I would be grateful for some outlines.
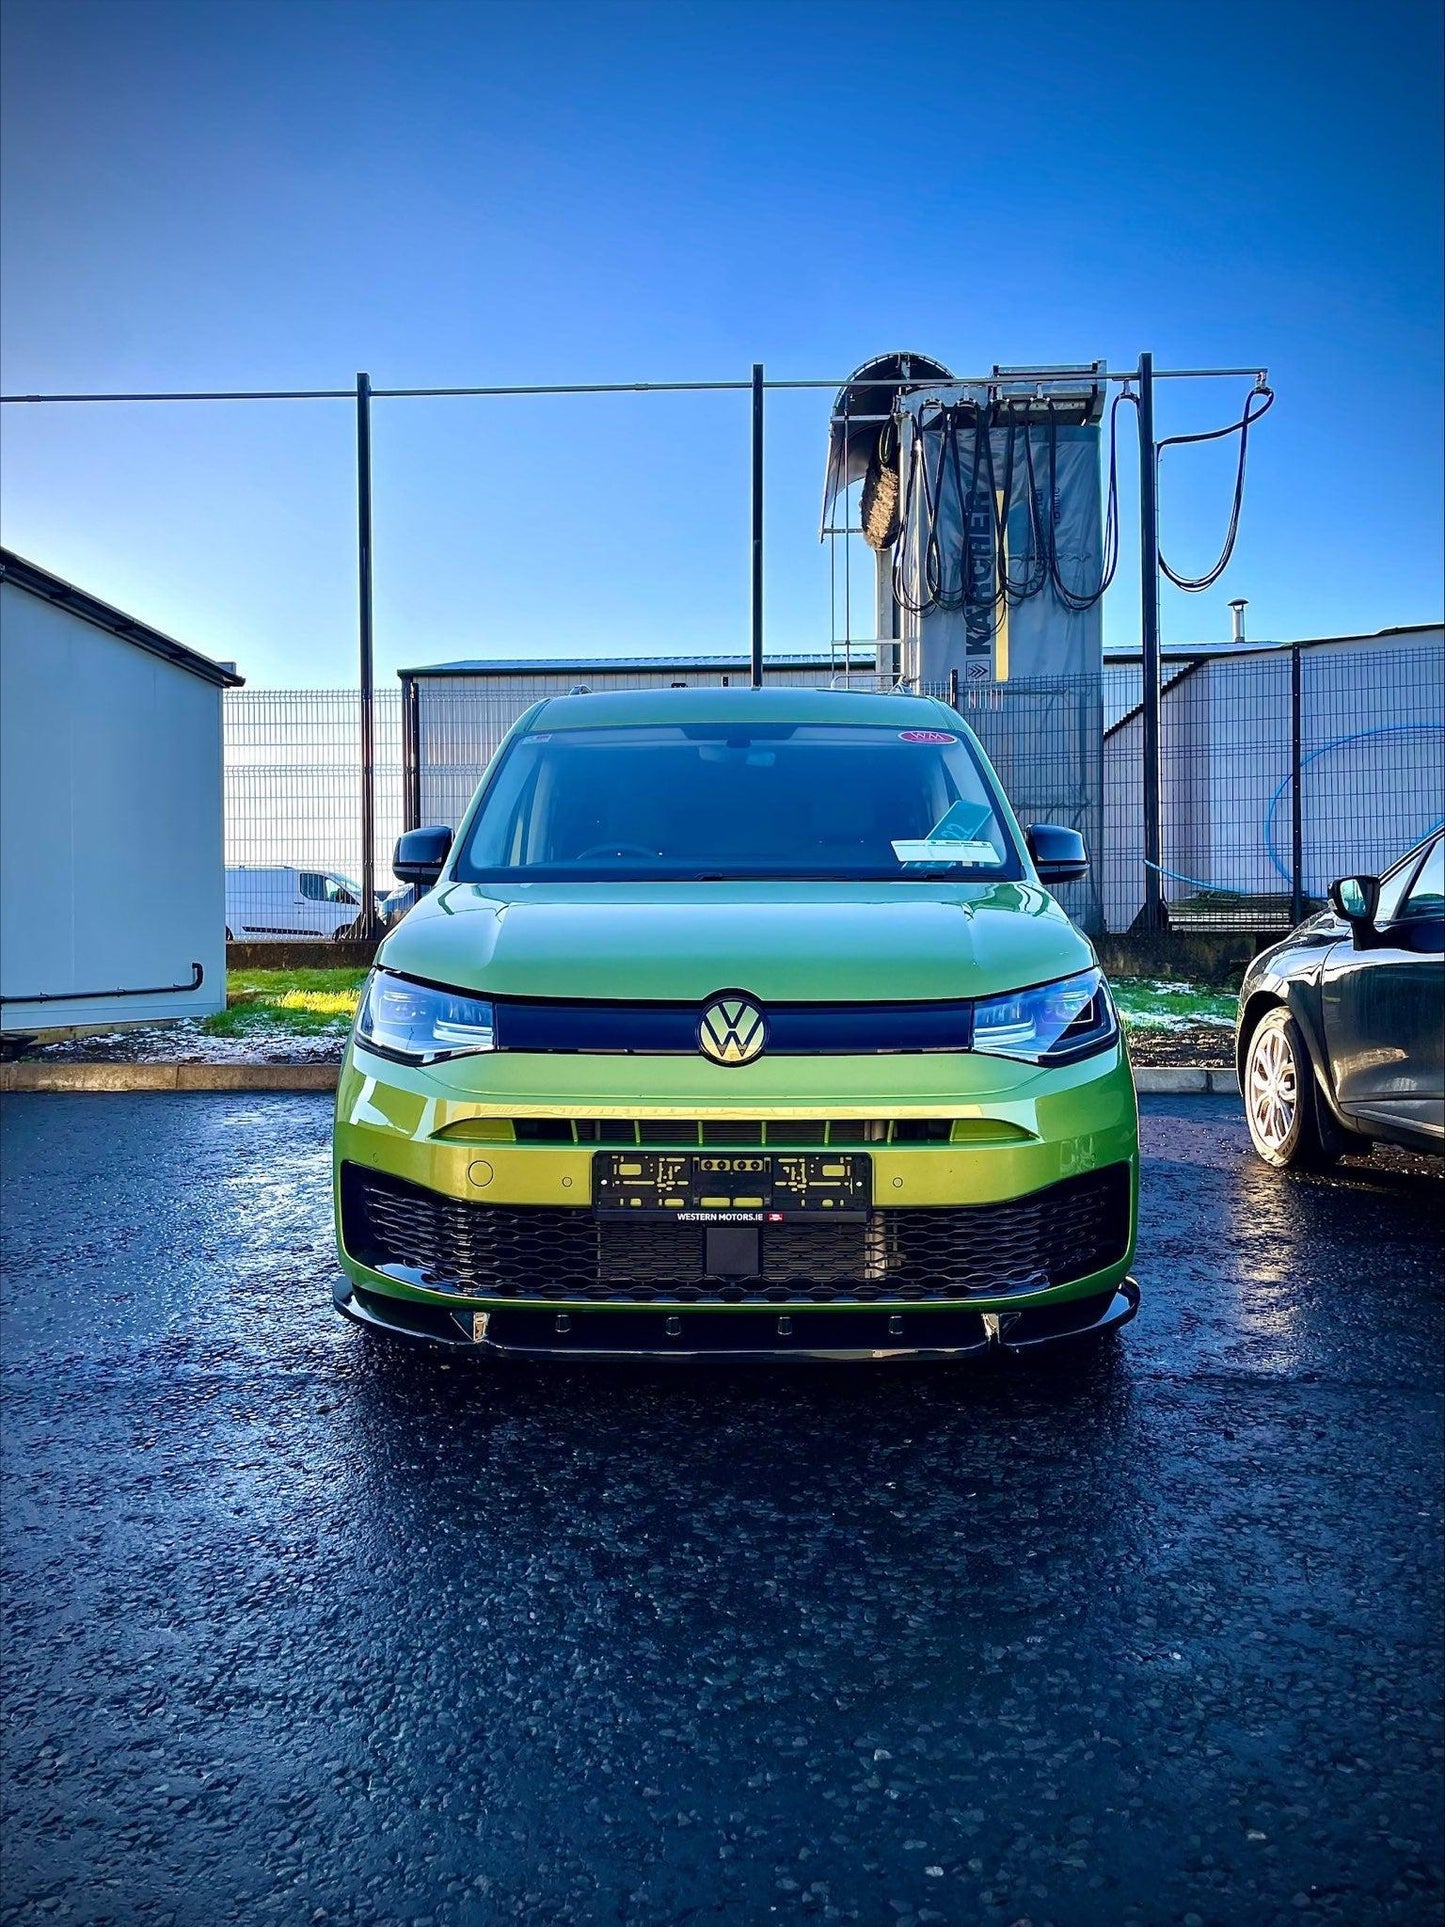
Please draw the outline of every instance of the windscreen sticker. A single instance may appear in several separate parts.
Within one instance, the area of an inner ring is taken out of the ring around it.
[[[902,863],[956,864],[974,867],[1001,867],[1003,860],[996,849],[987,842],[952,839],[894,839],[891,846],[896,857]]]
[[[955,734],[931,730],[908,730],[899,733],[899,741],[917,744],[955,744],[958,740]]]
[[[960,798],[924,838],[892,840],[892,849],[901,863],[948,863],[1000,868],[1004,860],[997,848],[979,836],[993,813],[987,804]]]

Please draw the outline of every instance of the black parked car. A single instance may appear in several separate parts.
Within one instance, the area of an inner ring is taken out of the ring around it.
[[[400,884],[383,897],[379,904],[379,916],[384,929],[389,930],[394,927],[418,900],[422,892],[416,885]]]
[[[1436,830],[1382,877],[1356,876],[1332,884],[1329,909],[1312,917],[1251,963],[1242,987],[1235,1054],[1249,1129],[1257,1153],[1272,1166],[1326,1166],[1343,1153],[1367,1151],[1376,1139],[1423,1150],[1445,1150],[1445,834]]]

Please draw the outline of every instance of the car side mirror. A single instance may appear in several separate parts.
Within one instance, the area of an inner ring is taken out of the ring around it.
[[[453,830],[442,826],[428,826],[407,831],[397,841],[393,861],[393,871],[399,882],[429,888],[436,882],[450,852],[453,840]]]
[[[1026,834],[1027,845],[1040,881],[1046,885],[1075,881],[1084,877],[1088,870],[1088,856],[1082,835],[1071,828],[1049,824],[1033,824],[1028,827]]]
[[[1329,886],[1328,897],[1331,906],[1350,926],[1357,945],[1367,943],[1374,930],[1374,923],[1379,900],[1380,880],[1373,876],[1353,876],[1335,881]]]

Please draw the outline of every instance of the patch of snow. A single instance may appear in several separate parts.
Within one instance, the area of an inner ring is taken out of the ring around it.
[[[188,1062],[192,1063],[317,1062],[339,1061],[350,1026],[346,1022],[327,1032],[300,1034],[276,1025],[257,1022],[240,1035],[214,1036],[202,1032],[198,1020],[189,1019],[78,1038],[51,1045],[32,1053],[43,1061],[76,1062]]]
[[[1121,1011],[1126,1027],[1133,1029],[1148,1029],[1164,1031],[1186,1030],[1198,1027],[1233,1030],[1234,1018],[1206,1013],[1181,1013],[1148,1011],[1136,1012],[1122,1006]]]

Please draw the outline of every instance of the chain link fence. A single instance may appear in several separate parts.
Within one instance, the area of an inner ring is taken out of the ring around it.
[[[1438,640],[1432,646],[1339,648],[1302,646],[1203,658],[1169,669],[1161,694],[1161,797],[1163,886],[1171,929],[1283,931],[1323,903],[1329,882],[1345,874],[1379,874],[1445,817],[1445,665]],[[1104,738],[1104,828],[1100,867],[1105,925],[1111,931],[1129,930],[1144,903],[1143,730],[1136,671],[1112,673]]]
[[[234,940],[280,941],[344,936],[354,924],[361,906],[362,845],[360,791],[361,745],[360,696],[356,689],[274,690],[243,688],[224,693],[224,807],[228,937]],[[403,817],[402,709],[399,689],[377,689],[374,700],[376,889],[381,896],[392,888],[391,856]]]
[[[1259,649],[1169,665],[1160,705],[1164,891],[1172,929],[1281,931],[1321,900],[1331,879],[1354,871],[1378,873],[1445,816],[1445,673],[1438,639],[1413,647]],[[360,704],[355,690],[243,691],[225,696],[227,902],[237,907],[233,936],[326,936],[354,922],[360,865]],[[1093,859],[1089,878],[1058,892],[1068,912],[1093,933],[1129,930],[1144,905],[1142,736],[1138,666],[1109,665],[1101,676],[968,685],[951,693],[983,744],[1021,821],[1065,823],[1083,833]],[[504,733],[535,702],[575,686],[572,671],[416,678],[375,695],[377,893],[390,890],[393,842],[407,822],[456,824]],[[740,666],[598,663],[585,673],[590,689],[745,681]],[[815,686],[842,681],[812,659],[768,663],[768,682]],[[850,686],[879,686],[876,676],[855,671]]]

